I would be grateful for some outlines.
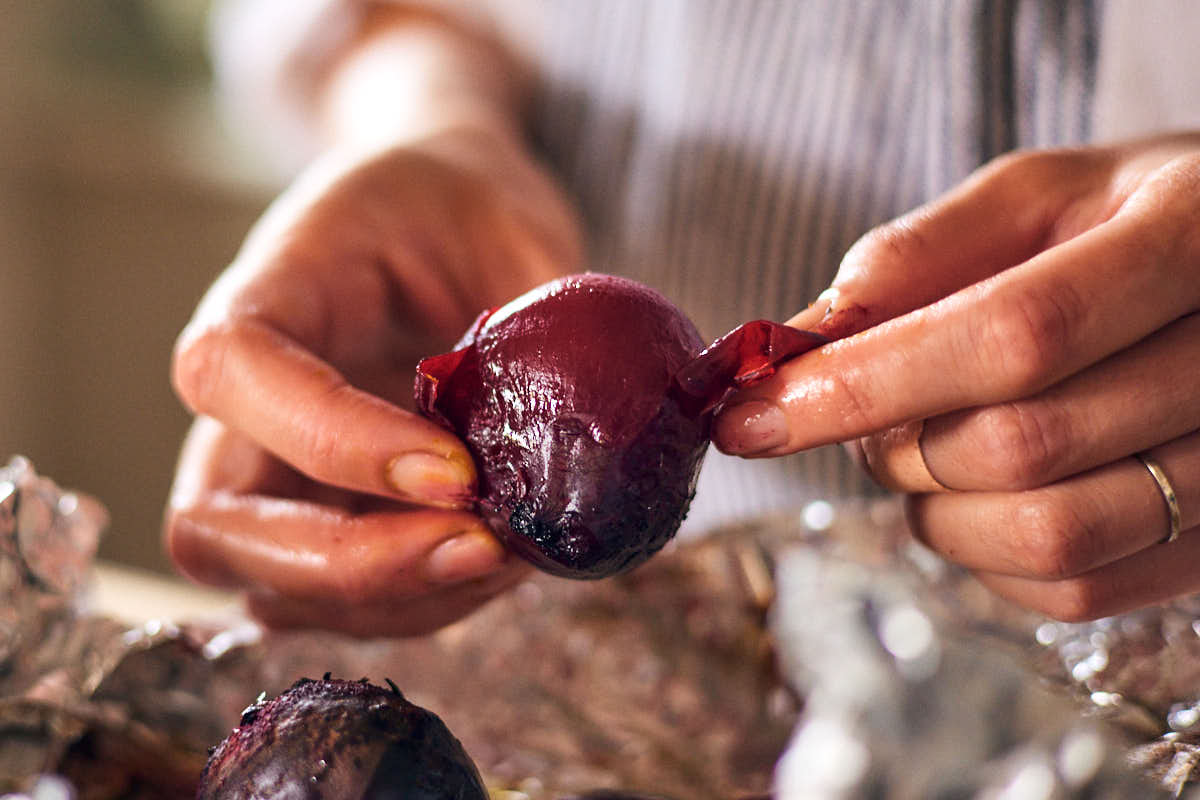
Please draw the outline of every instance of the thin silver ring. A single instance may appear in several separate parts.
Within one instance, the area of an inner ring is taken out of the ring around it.
[[[1136,458],[1145,466],[1157,484],[1167,507],[1169,518],[1169,532],[1161,543],[1169,543],[1177,539],[1182,529],[1181,520],[1181,513],[1176,493],[1165,472],[1158,463],[1144,452],[1135,454]]]

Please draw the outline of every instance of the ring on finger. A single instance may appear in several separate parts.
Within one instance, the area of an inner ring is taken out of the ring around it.
[[[1144,465],[1156,483],[1161,493],[1167,508],[1169,520],[1169,531],[1160,543],[1169,543],[1174,541],[1179,535],[1182,529],[1182,516],[1176,493],[1165,472],[1160,464],[1148,455],[1148,451],[1135,454],[1136,458]]]

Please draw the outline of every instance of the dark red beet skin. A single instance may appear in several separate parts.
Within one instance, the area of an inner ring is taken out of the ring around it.
[[[693,323],[660,293],[629,279],[592,273],[555,280],[481,316],[452,352],[421,361],[414,390],[420,411],[458,433],[472,451],[479,473],[477,507],[510,548],[547,572],[573,578],[603,578],[644,562],[673,536],[685,516],[708,441],[712,410],[730,391],[770,375],[776,362],[823,343],[825,338],[765,321],[747,323],[702,352],[703,342]]]
[[[215,749],[205,767],[196,800],[487,800],[488,794],[476,768],[459,743],[437,716],[405,700],[396,688],[387,689],[364,682],[327,679],[317,681],[302,679],[274,700],[254,704],[245,711],[238,727]]]
[[[745,323],[717,340],[675,374],[673,390],[681,405],[690,413],[707,413],[717,407],[734,391],[764,380],[774,374],[776,366],[781,362],[828,342],[827,338],[819,334],[764,320]]]

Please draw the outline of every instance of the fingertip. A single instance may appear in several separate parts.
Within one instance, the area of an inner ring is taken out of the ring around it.
[[[507,551],[494,535],[481,525],[447,539],[435,547],[425,559],[424,574],[433,583],[455,583],[488,575],[500,569],[506,561]]]
[[[714,422],[712,438],[718,449],[727,454],[748,457],[763,455],[787,444],[789,436],[786,417],[778,406],[766,400],[754,399],[727,407],[720,412]]]
[[[448,449],[444,452],[410,451],[395,456],[386,464],[384,477],[387,485],[403,499],[408,501],[442,508],[455,509],[466,508],[473,495],[477,479],[474,463],[460,448]]]
[[[840,291],[838,287],[830,287],[822,292],[813,302],[802,311],[796,314],[786,321],[786,325],[803,330],[812,330],[824,320],[832,311],[839,298]]]
[[[237,588],[240,582],[234,569],[226,562],[213,542],[213,532],[195,519],[189,510],[168,509],[164,523],[163,542],[169,558],[177,572],[193,582],[220,588]]]
[[[173,347],[170,364],[169,376],[172,388],[179,400],[193,413],[202,414],[208,411],[208,395],[219,380],[225,348],[216,340],[218,331],[210,327],[203,327],[193,321],[187,325],[178,337]]]

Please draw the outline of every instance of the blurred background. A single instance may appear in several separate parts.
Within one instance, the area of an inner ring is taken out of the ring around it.
[[[246,231],[277,189],[252,156],[239,147],[220,122],[212,98],[206,54],[207,3],[196,0],[39,0],[3,3],[4,24],[0,26],[0,463],[17,452],[30,458],[41,473],[102,499],[113,519],[101,546],[101,557],[156,570],[170,570],[159,541],[160,521],[176,455],[190,418],[172,394],[167,376],[172,342],[206,287],[234,254]]]

